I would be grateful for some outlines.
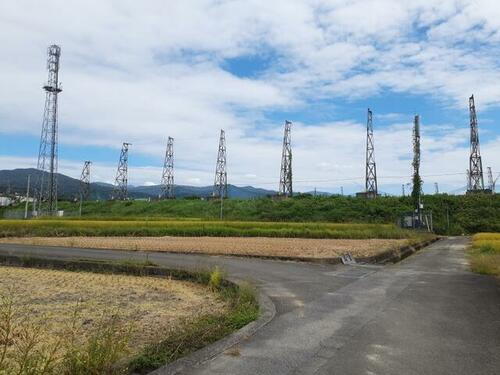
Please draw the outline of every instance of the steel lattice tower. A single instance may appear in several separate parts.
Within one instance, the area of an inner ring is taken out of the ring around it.
[[[53,214],[57,209],[57,179],[58,157],[58,95],[62,90],[59,83],[59,63],[61,50],[59,46],[55,45],[50,45],[47,51],[48,58],[47,59],[48,79],[47,83],[43,88],[46,94],[42,127],[38,157],[37,168],[40,172],[38,187],[38,206],[39,214]]]
[[[221,129],[216,167],[214,184],[213,197],[227,198],[227,181],[226,158],[226,149],[225,132]]]
[[[470,149],[469,172],[469,191],[480,191],[484,190],[484,185],[482,164],[480,152],[479,141],[479,137],[477,119],[474,101],[474,96],[472,95],[469,99],[470,125]]]
[[[81,175],[80,180],[80,198],[82,201],[87,200],[89,199],[90,193],[90,173],[91,161],[85,161],[84,164]]]
[[[495,191],[495,182],[493,178],[493,174],[491,168],[492,167],[487,167],[488,185],[488,189],[490,189],[493,194]]]
[[[174,199],[174,164],[173,143],[174,139],[172,137],[168,137],[167,146],[165,156],[162,176],[161,183],[161,193],[160,197],[163,198]]]
[[[280,179],[279,190],[279,194],[287,197],[293,195],[292,180],[292,160],[291,137],[291,128],[292,122],[286,120],[285,123],[284,130],[283,145],[281,165]]]
[[[377,183],[376,168],[374,153],[373,127],[372,120],[372,112],[368,107],[367,116],[367,134],[366,157],[366,181],[365,185],[366,195],[369,198],[373,198],[377,197],[378,193]]]
[[[419,115],[415,115],[414,119],[413,136],[413,153],[414,155],[412,164],[413,168],[413,185],[412,196],[414,200],[416,205],[417,211],[420,218],[421,201],[421,197],[422,181],[420,177],[420,120]]]
[[[131,144],[124,142],[122,147],[118,166],[117,173],[115,180],[115,184],[112,196],[112,199],[117,200],[126,200],[128,196],[128,149]]]

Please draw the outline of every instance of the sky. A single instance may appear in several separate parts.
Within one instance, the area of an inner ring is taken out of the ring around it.
[[[122,142],[130,142],[129,183],[136,185],[159,185],[168,135],[174,138],[175,184],[203,186],[213,184],[220,128],[226,131],[228,183],[278,190],[284,120],[292,121],[294,191],[322,191],[351,194],[364,190],[367,107],[373,111],[374,138],[379,190],[388,194],[401,194],[402,185],[411,182],[412,126],[414,114],[420,114],[422,129],[422,173],[424,192],[434,192],[436,181],[441,192],[458,193],[465,189],[469,152],[469,96],[474,93],[484,171],[489,165],[496,176],[500,171],[500,4],[497,0],[280,0],[100,1],[0,1],[0,169],[36,167],[45,96],[42,87],[47,78],[46,55],[49,44],[61,45],[60,78],[63,90],[59,97],[59,172],[78,179],[85,160],[92,160],[92,181],[114,182]]]

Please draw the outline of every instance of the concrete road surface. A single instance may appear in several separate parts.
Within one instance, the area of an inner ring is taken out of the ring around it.
[[[150,253],[148,258],[153,262],[171,267],[196,268],[218,265],[228,271],[231,276],[252,281],[268,295],[276,305],[277,313],[273,320],[251,337],[237,345],[238,355],[221,354],[184,372],[186,374],[274,375],[287,374],[355,375],[468,374],[500,374],[500,282],[495,278],[469,273],[465,252],[467,238],[449,238],[438,242],[397,264],[388,266],[364,265],[324,265],[239,258],[193,255]],[[6,253],[63,258],[124,259],[144,258],[145,254],[136,252],[78,249],[0,244],[0,253]]]

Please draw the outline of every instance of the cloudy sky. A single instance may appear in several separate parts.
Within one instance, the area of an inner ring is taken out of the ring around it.
[[[122,141],[131,142],[129,180],[133,185],[159,183],[167,136],[175,137],[175,178],[177,184],[204,185],[213,184],[219,129],[226,129],[229,183],[278,189],[283,125],[285,119],[292,121],[294,189],[300,191],[317,190],[352,193],[364,189],[365,130],[367,106],[373,110],[379,190],[399,195],[403,183],[409,182],[411,173],[411,129],[414,113],[422,115],[422,171],[425,191],[432,192],[437,181],[441,191],[458,192],[465,186],[465,171],[468,165],[468,96],[475,95],[484,168],[491,166],[495,174],[500,171],[500,4],[497,0],[284,0],[96,1],[0,1],[0,169],[36,166],[44,99],[42,86],[46,78],[46,47],[54,42],[62,48],[60,78],[63,88],[59,101],[59,168],[62,173],[78,178],[84,160],[93,160],[93,181],[113,182]]]

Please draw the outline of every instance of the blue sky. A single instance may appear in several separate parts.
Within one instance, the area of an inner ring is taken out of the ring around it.
[[[92,179],[112,183],[122,141],[131,142],[129,182],[136,185],[159,183],[167,136],[174,137],[176,184],[209,185],[213,180],[219,130],[224,127],[227,137],[229,183],[278,189],[283,122],[291,119],[295,191],[317,190],[352,193],[363,189],[366,108],[372,108],[374,115],[376,157],[380,191],[398,195],[411,174],[411,121],[417,112],[422,118],[422,171],[425,191],[432,192],[437,181],[442,191],[459,192],[464,185],[468,158],[468,97],[474,92],[478,114],[484,170],[490,165],[495,173],[500,172],[500,31],[500,6],[494,0],[445,0],[438,2],[385,0],[209,1],[132,3],[120,1],[71,3],[56,0],[45,5],[33,0],[0,3],[0,40],[3,46],[0,75],[0,168],[35,167],[43,109],[46,47],[56,42],[62,49],[60,77],[63,85],[59,109],[59,171],[78,178],[84,160],[93,160]],[[58,23],[49,21],[57,11]]]

